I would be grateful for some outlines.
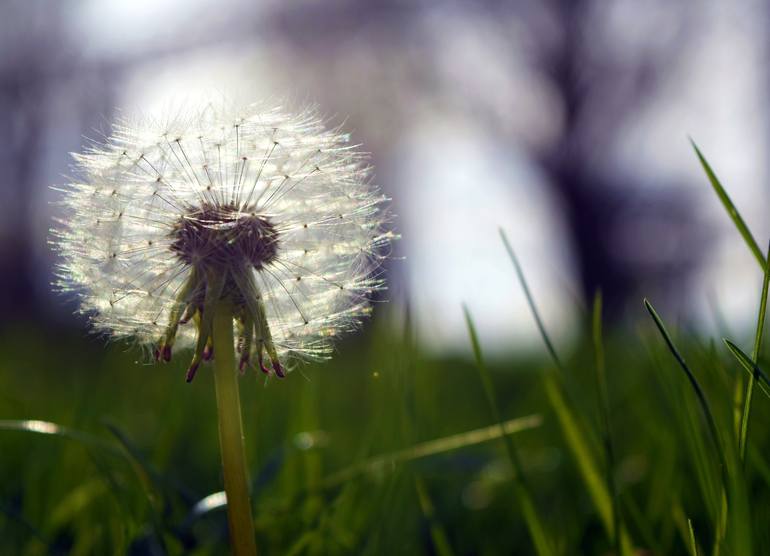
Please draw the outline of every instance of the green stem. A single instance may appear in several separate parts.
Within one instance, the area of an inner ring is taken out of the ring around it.
[[[759,378],[755,372],[750,374],[745,397],[741,421],[739,441],[739,450],[741,461],[745,461],[746,449],[748,438],[748,432],[755,381]],[[752,361],[756,366],[761,348],[767,303],[768,287],[770,280],[770,264],[765,269],[757,324],[754,345],[752,353]],[[768,248],[768,256],[770,256],[770,245]]]
[[[501,436],[508,454],[513,472],[513,486],[515,494],[521,506],[522,513],[534,545],[535,551],[539,556],[550,556],[556,554],[551,545],[551,541],[534,503],[530,489],[525,479],[524,472],[512,439],[505,432],[504,424],[496,398],[490,374],[485,365],[473,320],[467,307],[463,306],[464,313],[476,364],[487,400],[494,418],[498,424]]]
[[[741,418],[741,425],[740,436],[738,439],[738,447],[741,457],[741,461],[745,461],[746,457],[746,443],[749,437],[749,419],[751,416],[751,402],[754,395],[754,383],[757,379],[756,373],[749,374],[749,384],[746,388],[746,396],[744,400],[743,411]],[[770,265],[765,267],[765,275],[762,281],[762,297],[759,303],[759,316],[757,319],[757,332],[754,338],[754,348],[751,354],[751,362],[756,365],[759,356],[759,352],[762,347],[762,334],[765,324],[765,313],[767,310],[767,289],[770,278]],[[768,246],[768,256],[770,256],[770,246]]]
[[[233,554],[237,556],[256,556],[256,546],[244,447],[240,401],[234,349],[233,324],[233,308],[228,302],[220,301],[215,310],[213,327],[214,361],[214,369],[220,443],[231,545]]]

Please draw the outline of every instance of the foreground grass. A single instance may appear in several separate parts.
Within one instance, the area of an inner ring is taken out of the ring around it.
[[[252,472],[258,542],[263,553],[384,553],[465,554],[536,553],[521,506],[510,458],[475,366],[466,360],[438,360],[426,357],[381,325],[357,344],[346,344],[332,364],[308,368],[277,385],[249,375],[242,382],[245,423]],[[19,329],[0,338],[0,419],[47,421],[68,427],[65,432],[27,423],[27,430],[0,429],[0,554],[190,553],[219,554],[227,552],[226,516],[214,495],[220,488],[212,376],[205,372],[191,385],[184,384],[182,367],[135,365],[135,354],[116,345],[104,350],[99,342],[68,337],[48,351],[36,351],[28,341],[38,331]],[[564,377],[546,360],[487,361],[488,375],[504,426],[511,436],[532,503],[554,553],[610,554],[618,545],[614,531],[621,527],[632,546],[661,554],[691,553],[690,530],[701,555],[712,551],[718,535],[723,484],[720,459],[697,396],[650,321],[637,336],[610,336],[605,342],[607,413],[614,457],[609,488],[604,440],[607,423],[597,386],[592,338],[586,337],[564,360]],[[733,390],[745,371],[724,344],[678,334],[675,339],[703,390],[723,447],[736,434]],[[765,544],[770,471],[766,458],[770,442],[764,423],[770,422],[770,400],[759,390],[753,404],[744,474],[728,461],[727,471],[744,481],[743,498],[729,508],[743,507],[741,530],[756,547]],[[722,552],[736,554],[732,530],[728,519]],[[750,346],[750,337],[737,342]]]
[[[299,554],[749,554],[770,543],[770,461],[768,362],[762,352],[768,276],[757,296],[757,328],[745,337],[704,339],[669,326],[665,308],[640,303],[634,329],[606,329],[602,324],[600,296],[580,329],[585,333],[569,348],[554,345],[528,291],[524,275],[506,239],[514,270],[528,297],[544,341],[542,358],[490,360],[468,311],[469,341],[476,360],[434,358],[420,351],[403,318],[378,318],[365,334],[340,346],[340,354],[329,364],[306,367],[279,384],[249,374],[240,382],[258,542],[262,553]],[[227,554],[227,527],[220,485],[213,378],[205,368],[191,386],[184,382],[183,362],[158,366],[137,365],[135,351],[59,331],[16,323],[0,335],[0,554]],[[763,272],[767,260],[705,159],[701,157],[707,176]],[[40,350],[40,337],[50,338]]]

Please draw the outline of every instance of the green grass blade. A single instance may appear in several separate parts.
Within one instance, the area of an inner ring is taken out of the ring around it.
[[[594,298],[592,321],[592,330],[597,378],[597,386],[601,417],[603,424],[603,441],[605,454],[606,480],[609,487],[612,505],[612,527],[611,538],[616,554],[628,555],[632,553],[630,542],[622,533],[626,530],[622,524],[616,483],[614,478],[615,462],[614,450],[611,433],[611,421],[602,329],[602,309],[603,301],[601,291],[597,291]]]
[[[95,478],[77,485],[61,500],[53,508],[50,513],[50,519],[48,523],[48,528],[55,531],[63,527],[68,523],[76,520],[78,515],[82,513],[89,505],[103,495],[107,489],[106,482]]]
[[[151,465],[147,459],[128,437],[116,426],[110,423],[105,423],[106,428],[113,434],[125,451],[125,457],[130,463],[141,485],[148,500],[152,506],[159,510],[162,497],[156,492],[156,488],[161,479],[158,471]]]
[[[540,415],[535,414],[504,421],[502,429],[498,424],[419,443],[402,450],[374,456],[362,462],[343,469],[328,476],[322,481],[322,488],[333,488],[361,475],[368,474],[378,474],[397,465],[432,456],[499,439],[503,437],[539,427],[543,423]]]
[[[423,479],[419,476],[415,476],[415,486],[423,515],[429,524],[431,538],[435,552],[439,556],[454,556],[454,553],[449,542],[445,529],[437,517],[434,505],[431,499]]]
[[[312,550],[309,550],[312,544],[318,540],[320,534],[315,529],[302,534],[286,552],[286,556],[294,556],[304,553],[312,553]]]
[[[514,472],[514,488],[537,553],[541,555],[549,555],[554,553],[552,549],[544,526],[538,514],[524,476],[522,467],[512,440],[510,436],[503,434],[504,443]],[[490,375],[484,362],[480,345],[474,323],[467,307],[463,307],[465,318],[474,355],[484,391],[494,419],[498,422],[502,434],[504,431],[504,423],[499,409]]]
[[[489,373],[484,362],[482,353],[476,330],[472,318],[468,309],[464,305],[463,309],[474,356],[486,397],[494,418],[499,425],[502,434],[503,431],[503,419],[497,402],[493,384]],[[512,441],[507,435],[503,435],[504,442],[515,473],[522,469]]]
[[[676,347],[662,320],[648,300],[644,299],[644,304],[670,351],[686,375],[695,394],[706,422],[708,431],[718,455],[722,487],[721,492],[721,502],[718,519],[715,525],[715,534],[714,555],[718,554],[725,537],[728,515],[728,505],[727,496],[728,492],[733,498],[739,490],[735,476],[731,478],[728,468],[725,450],[718,433],[718,427],[704,392],[695,376]],[[750,539],[743,539],[738,535],[734,535],[734,541],[750,543]],[[737,525],[744,526],[745,522],[739,519]],[[745,496],[735,500],[744,503]],[[733,524],[737,521],[733,519]]]
[[[752,372],[749,377],[745,396],[740,428],[739,445],[739,453],[741,461],[745,461],[746,447],[748,436],[748,432],[755,381],[757,380],[756,373]],[[770,265],[766,265],[764,274],[761,298],[754,343],[752,354],[752,362],[756,363],[760,354],[767,304],[768,285],[770,281]],[[768,250],[768,256],[770,256],[770,244]]]
[[[707,161],[693,140],[689,139],[693,148],[715,192],[747,245],[763,270],[767,267],[766,260],[760,248],[742,217],[724,188]]]
[[[654,554],[662,554],[666,551],[662,548],[660,536],[658,532],[653,530],[652,524],[647,515],[641,509],[631,494],[628,494],[621,499],[630,522],[634,525],[641,539],[641,542]]]
[[[544,381],[546,394],[553,408],[566,441],[572,453],[587,489],[607,533],[611,536],[613,519],[612,499],[595,456],[581,426],[575,411],[569,404],[562,387],[552,375],[546,375]]]
[[[649,301],[645,299],[644,304],[665,342],[668,348],[686,375],[695,393],[707,423],[708,429],[716,450],[720,466],[723,479],[723,487],[726,489],[728,485],[725,478],[727,473],[726,459],[723,447],[719,437],[717,425],[709,404],[699,383],[675,345],[662,320]]]
[[[761,389],[770,399],[770,377],[744,352],[734,343],[730,339],[722,339],[728,348],[738,361],[750,375],[755,376]]]
[[[379,471],[388,466],[431,456],[498,439],[520,432],[533,429],[541,425],[543,419],[537,414],[513,419],[504,422],[502,428],[498,424],[462,433],[420,443],[406,449],[395,452],[374,457],[368,460],[358,468],[374,471]]]
[[[581,475],[604,527],[610,537],[613,537],[613,509],[612,498],[605,482],[595,455],[598,451],[595,440],[590,437],[582,423],[579,415],[570,403],[563,386],[551,373],[544,376],[545,390],[550,403],[554,409],[562,432],[577,464]],[[516,255],[504,231],[500,228],[500,235],[515,269],[519,283],[526,297],[530,309],[547,350],[556,368],[563,374],[564,369],[546,330]],[[621,531],[622,536],[626,536],[625,531]]]
[[[115,446],[95,436],[47,421],[37,420],[0,420],[0,430],[25,432],[30,433],[53,436],[72,440],[89,447],[94,447],[110,455],[125,459],[125,454]]]
[[[545,327],[535,303],[522,269],[513,249],[502,227],[499,231],[502,241],[515,269],[520,285],[525,295],[532,314],[537,326],[542,339],[556,367],[561,371],[563,367],[554,347],[546,331]]]
[[[152,466],[142,453],[118,427],[109,423],[104,424],[117,439],[126,453],[126,458],[129,462],[141,486],[148,503],[151,518],[156,534],[157,540],[167,553],[164,533],[167,529],[163,519],[168,502],[159,491],[158,486],[161,480],[160,475]]]
[[[689,533],[690,546],[691,556],[698,556],[697,542],[696,541],[694,530],[691,519],[687,517],[687,521]]]

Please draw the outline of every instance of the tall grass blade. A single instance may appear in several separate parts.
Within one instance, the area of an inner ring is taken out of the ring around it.
[[[420,443],[405,449],[372,457],[360,463],[344,469],[325,478],[322,486],[329,488],[343,483],[359,475],[370,473],[377,473],[399,464],[452,451],[490,441],[499,439],[505,436],[539,427],[542,423],[542,417],[536,414],[504,421],[502,428],[498,424]]]
[[[607,533],[612,536],[612,500],[608,489],[604,482],[602,473],[599,465],[576,412],[569,403],[563,388],[552,375],[545,375],[544,379],[545,391],[557,417],[561,430],[577,464],[581,475]]]
[[[161,481],[160,473],[155,470],[126,434],[113,424],[106,423],[106,427],[118,440],[126,453],[126,457],[140,482],[143,491],[147,499],[151,517],[158,541],[167,553],[164,533],[167,528],[162,517],[166,512],[168,501],[163,497],[162,492],[158,492],[158,487]]]
[[[554,554],[541,519],[537,512],[524,476],[522,467],[512,440],[510,436],[503,434],[504,442],[514,474],[514,488],[522,510],[528,528],[538,555],[547,555]],[[499,409],[490,375],[484,362],[480,345],[474,323],[468,309],[464,305],[463,309],[476,364],[486,397],[494,418],[499,424],[501,433],[504,433],[504,423]]]
[[[770,378],[753,360],[734,343],[730,339],[722,339],[728,348],[738,361],[750,375],[755,376],[760,387],[766,395],[770,398]]]
[[[49,421],[37,420],[0,420],[0,430],[12,431],[16,431],[53,436],[72,440],[89,447],[94,447],[110,455],[122,458],[126,458],[125,453],[115,446],[97,437],[87,433],[69,428]]]
[[[652,523],[648,516],[639,506],[632,495],[628,494],[621,499],[630,522],[634,525],[641,539],[641,542],[654,554],[662,554],[666,552],[662,547],[661,540],[658,532],[653,530]]]
[[[687,518],[688,529],[689,531],[690,548],[691,556],[698,556],[697,542],[696,541],[694,530],[691,519]]]
[[[522,269],[513,249],[502,227],[499,231],[502,241],[515,269],[520,285],[524,293],[542,339],[548,352],[557,368],[562,372],[563,366],[547,333],[545,327],[535,303]]]
[[[742,217],[724,188],[707,161],[693,140],[689,139],[693,148],[713,188],[736,227],[762,269],[764,270],[767,265],[766,260],[760,248]]]
[[[744,494],[735,476],[730,477],[725,450],[719,436],[717,424],[703,390],[693,373],[676,347],[662,320],[649,301],[645,299],[644,304],[670,351],[686,375],[695,394],[707,424],[708,430],[718,456],[722,486],[719,516],[715,528],[714,556],[718,555],[725,537],[728,515],[728,493],[732,499],[740,504],[738,510],[743,510],[745,505],[745,496],[737,497]],[[734,541],[739,544],[750,544],[750,540],[739,534],[734,534]],[[731,522],[742,528],[747,526],[744,520],[739,517],[739,511]],[[734,473],[738,471],[734,469]]]
[[[644,298],[644,304],[665,342],[668,348],[686,375],[695,393],[706,421],[708,429],[716,450],[720,466],[723,479],[723,487],[728,488],[726,477],[727,471],[726,460],[724,450],[718,434],[718,428],[709,404],[699,383],[675,345],[662,320],[648,300]]]
[[[130,463],[140,481],[148,499],[153,504],[159,507],[162,497],[157,494],[156,489],[162,481],[161,475],[150,463],[135,444],[131,441],[125,433],[116,426],[110,423],[105,423],[106,427],[115,437],[120,443],[125,452],[125,457]]]
[[[423,479],[419,476],[415,476],[415,486],[423,515],[429,524],[431,537],[435,551],[438,556],[455,556],[445,531],[436,514],[435,508],[426,487]]]
[[[739,445],[739,453],[741,461],[745,463],[746,446],[748,439],[748,431],[755,383],[758,378],[755,372],[752,372],[749,377],[745,396],[740,428]],[[763,280],[762,291],[758,316],[754,343],[751,360],[755,363],[758,361],[762,343],[763,333],[767,304],[768,285],[770,282],[770,265],[766,265]],[[768,247],[768,255],[770,258],[770,244]]]
[[[428,458],[460,449],[499,439],[504,436],[535,429],[542,425],[542,416],[534,414],[505,421],[502,428],[498,424],[419,443],[405,449],[374,456],[326,476],[315,489],[319,491],[330,490],[349,483],[354,479],[366,475],[379,475],[397,470],[399,465],[424,458]],[[189,525],[207,512],[221,507],[225,493],[220,491],[207,496],[196,504],[197,512],[192,512],[184,523]],[[280,497],[267,503],[263,501],[263,507],[268,505],[286,512],[298,500],[313,493],[305,489],[299,489],[289,498]]]
[[[438,516],[425,481],[415,469],[413,476],[414,484],[422,514],[428,525],[435,553],[439,556],[454,556],[445,528]],[[417,353],[411,315],[410,305],[407,303],[405,307],[402,344],[405,357],[402,361],[403,370],[411,383],[411,391],[415,392],[417,374],[415,370],[416,365],[415,358]],[[403,409],[401,416],[402,437],[412,443],[415,429],[414,424],[415,420],[409,421],[410,416],[414,415],[414,404],[407,403],[416,399],[416,393],[411,396],[400,396],[402,401]]]
[[[621,517],[616,483],[614,477],[615,461],[613,444],[611,434],[611,421],[609,403],[609,396],[607,383],[602,326],[602,296],[601,291],[597,291],[594,297],[592,320],[592,330],[597,378],[597,389],[603,428],[602,434],[605,454],[606,480],[609,487],[612,503],[612,530],[611,539],[613,543],[615,553],[626,555],[632,553],[630,543],[621,543]]]
[[[610,537],[614,537],[613,503],[595,455],[598,451],[595,440],[588,433],[577,412],[570,403],[563,386],[553,374],[545,374],[544,379],[546,393],[558,419],[561,430],[577,464],[581,475],[604,527]],[[515,269],[519,283],[526,297],[529,307],[550,357],[561,375],[565,371],[543,323],[520,264],[504,231],[500,229],[501,238]],[[624,530],[622,536],[627,536]]]

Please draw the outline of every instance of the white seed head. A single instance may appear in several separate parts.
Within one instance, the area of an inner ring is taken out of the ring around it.
[[[279,375],[283,374],[278,361],[329,356],[334,336],[353,328],[370,309],[369,295],[384,287],[378,269],[393,236],[388,229],[387,199],[370,183],[366,159],[338,129],[327,130],[314,108],[294,115],[256,105],[242,109],[210,104],[199,109],[184,108],[166,121],[147,120],[136,123],[124,119],[115,125],[111,136],[75,157],[75,179],[63,189],[65,214],[53,231],[53,244],[62,256],[57,284],[60,289],[77,293],[95,328],[118,337],[131,337],[148,346],[157,346],[156,356],[169,360],[172,346],[195,346],[199,363],[202,346],[210,345],[205,306],[228,297],[234,304],[243,364],[256,354],[262,368],[263,349]]]

